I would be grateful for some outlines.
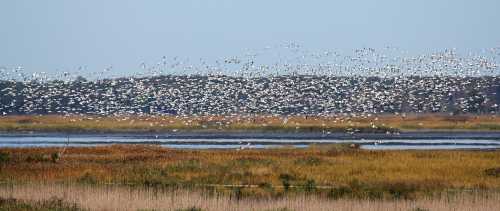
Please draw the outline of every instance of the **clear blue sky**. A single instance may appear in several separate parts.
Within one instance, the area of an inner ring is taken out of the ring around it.
[[[451,48],[474,50],[500,46],[500,0],[416,0],[412,1],[398,0],[347,0],[343,1],[327,0],[323,1],[263,0],[85,0],[79,1],[67,0],[0,0],[0,66],[11,68],[22,65],[28,71],[43,71],[51,73],[58,71],[71,71],[84,65],[90,70],[99,70],[113,64],[114,71],[133,72],[140,68],[140,62],[156,62],[163,56],[213,60],[218,58],[241,54],[246,49],[254,49],[286,42],[296,42],[311,50],[337,50],[350,51],[362,47],[381,48],[387,46],[395,46],[416,54]]]

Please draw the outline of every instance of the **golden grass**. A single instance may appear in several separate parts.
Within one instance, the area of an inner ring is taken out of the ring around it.
[[[405,198],[419,198],[427,194],[452,189],[466,190],[471,189],[486,189],[495,190],[500,189],[499,175],[488,173],[487,169],[500,169],[500,151],[371,151],[345,148],[337,145],[329,146],[312,146],[306,149],[283,148],[275,149],[237,151],[233,150],[176,150],[153,146],[124,146],[116,145],[101,147],[82,147],[68,148],[60,160],[54,164],[48,156],[61,149],[55,148],[32,148],[0,149],[3,154],[9,154],[9,159],[0,164],[0,182],[15,183],[23,183],[36,181],[95,184],[117,184],[137,186],[168,187],[187,187],[197,189],[213,189],[231,194],[238,190],[240,196],[273,197],[290,194],[310,192],[332,197]],[[225,187],[221,185],[241,185],[245,187]]]
[[[314,117],[308,116],[291,116],[287,117],[281,116],[251,115],[229,116],[190,116],[186,117],[178,116],[118,116],[112,117],[71,115],[71,116],[50,115],[36,116],[6,116],[0,117],[0,131],[31,131],[54,132],[160,132],[175,130],[217,130],[240,131],[303,131],[338,132],[352,131],[373,132],[420,130],[466,130],[495,131],[500,130],[500,117],[496,115],[473,115],[451,116],[444,114],[413,114],[409,115],[343,116]]]
[[[228,196],[212,195],[195,191],[176,190],[162,191],[144,188],[131,188],[111,186],[39,184],[30,184],[27,185],[0,186],[0,197],[20,199],[28,201],[41,201],[56,198],[79,205],[79,207],[90,210],[188,210],[188,208],[196,208],[207,211],[230,210],[260,211],[267,210],[298,210],[302,211],[315,210],[371,210],[375,211],[398,210],[410,211],[415,210],[465,211],[472,210],[500,210],[500,196],[499,192],[483,193],[473,192],[469,193],[449,194],[434,197],[415,200],[369,200],[345,199],[331,200],[315,196],[303,195],[270,199],[243,199],[237,200]]]

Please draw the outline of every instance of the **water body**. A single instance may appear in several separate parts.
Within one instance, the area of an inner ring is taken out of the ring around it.
[[[380,137],[376,135],[372,137],[362,135],[345,137],[340,135],[329,137],[317,137],[313,135],[307,137],[299,134],[285,134],[281,136],[268,136],[245,134],[238,136],[234,134],[225,136],[212,134],[197,135],[191,134],[180,134],[176,135],[168,134],[157,135],[151,134],[82,134],[76,135],[54,134],[0,134],[0,147],[8,147],[12,148],[23,147],[46,147],[75,146],[98,146],[116,144],[149,144],[162,146],[171,148],[190,149],[228,149],[251,148],[268,148],[288,146],[300,147],[306,147],[312,144],[319,145],[345,143],[358,143],[363,149],[376,150],[450,150],[460,149],[483,150],[493,150],[500,149],[500,137],[493,134],[484,134],[478,133],[474,136],[469,133],[459,134],[455,134],[444,137],[442,133],[433,133],[420,136],[406,134],[394,136]]]

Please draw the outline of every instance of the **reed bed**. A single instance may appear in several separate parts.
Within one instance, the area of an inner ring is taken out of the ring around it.
[[[110,186],[39,184],[0,186],[0,198],[13,198],[32,202],[55,199],[60,199],[69,203],[76,203],[80,208],[90,210],[208,210],[309,210],[402,210],[406,211],[419,210],[452,210],[456,211],[483,210],[500,210],[500,194],[496,192],[477,192],[454,194],[449,194],[414,200],[380,200],[358,199],[341,199],[333,200],[315,196],[304,195],[267,199],[237,199],[222,195],[214,195],[196,191],[178,190],[159,191],[155,189],[139,188],[133,188]]]

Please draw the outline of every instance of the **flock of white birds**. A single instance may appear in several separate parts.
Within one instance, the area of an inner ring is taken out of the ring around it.
[[[141,71],[127,76],[122,72],[116,72],[111,65],[102,71],[92,72],[85,67],[52,75],[41,72],[28,74],[22,67],[12,68],[0,68],[0,115],[21,114],[159,115],[224,115],[247,114],[286,115],[325,115],[423,112],[464,113],[498,113],[500,101],[500,72],[497,64],[500,56],[500,48],[493,48],[474,53],[460,53],[456,50],[446,50],[430,54],[411,56],[395,47],[378,50],[370,48],[358,49],[346,56],[339,52],[327,51],[315,53],[304,50],[297,44],[289,44],[252,51],[244,55],[220,59],[210,64],[202,59],[191,62],[185,59],[161,57],[161,61],[150,64],[143,62],[138,67]]]

